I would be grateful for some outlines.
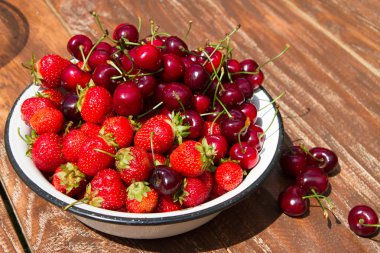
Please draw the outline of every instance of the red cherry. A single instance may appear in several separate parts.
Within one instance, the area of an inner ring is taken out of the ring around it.
[[[153,76],[147,75],[148,76],[143,76],[137,79],[137,85],[140,90],[140,91],[144,98],[147,98],[152,96],[158,84],[158,83],[157,79]]]
[[[204,121],[198,112],[197,112],[193,110],[186,110],[183,114],[184,118],[183,119],[183,123],[190,126],[189,131],[188,129],[189,135],[186,137],[189,139],[198,139],[202,134],[203,129],[204,125]]]
[[[253,89],[253,90],[257,90],[262,84],[264,80],[264,75],[262,71],[260,69],[259,72],[256,74],[250,74],[246,76],[247,79],[250,83]]]
[[[319,168],[306,168],[297,176],[296,181],[296,183],[300,188],[304,190],[305,193],[309,193],[314,191],[318,194],[323,194],[327,192],[330,186],[327,175]]]
[[[115,68],[110,65],[106,63],[105,63],[98,65],[94,70],[92,74],[92,79],[97,86],[100,86],[105,88],[110,91],[112,91],[115,89],[117,81],[112,79],[112,77],[120,75],[120,74]]]
[[[84,60],[80,51],[80,47],[84,48],[83,49],[84,56],[86,57],[90,51],[93,45],[92,42],[89,37],[79,34],[78,35],[74,35],[74,36],[70,38],[67,44],[67,49],[69,53],[77,59],[81,61],[83,61]]]
[[[125,23],[121,23],[123,24],[120,24],[114,29],[112,37],[113,39],[118,41],[122,38],[124,38],[130,42],[136,43],[138,42],[139,34],[137,28],[133,25]],[[127,49],[129,49],[133,47],[132,45],[125,45]],[[125,44],[124,42],[121,44]]]
[[[307,161],[307,166],[313,167],[317,167],[321,168],[324,172],[328,174],[334,172],[337,166],[338,162],[338,158],[336,154],[332,151],[326,148],[320,147],[315,147],[311,149],[310,148],[309,152],[312,156],[309,155]]]
[[[221,61],[223,57],[222,53],[218,50],[216,50],[212,47],[206,47],[204,50],[197,59],[200,64],[204,65],[205,70],[210,74],[214,73],[219,67],[222,62]]]
[[[140,68],[144,70],[151,71],[157,71],[160,67],[162,63],[160,50],[154,46],[149,44],[145,44],[136,48],[135,54],[133,57],[135,64]]]
[[[210,77],[208,73],[202,66],[197,64],[192,65],[186,69],[184,76],[184,82],[193,92],[199,91],[199,92],[204,90],[207,86],[210,81]]]
[[[238,109],[244,113],[249,119],[251,123],[254,123],[256,121],[257,117],[257,109],[255,105],[251,103],[247,102],[245,102],[238,106]]]
[[[76,91],[77,84],[78,85],[79,85],[83,88],[84,88],[91,78],[91,74],[80,69],[77,65],[71,64],[68,66],[62,71],[61,76],[61,86],[68,91]]]
[[[175,36],[171,36],[165,39],[165,53],[170,53],[175,54],[182,57],[186,55],[188,48],[185,42],[179,38]]]
[[[209,108],[211,104],[211,101],[209,97],[205,95],[198,94],[194,94],[193,96],[192,105],[192,106],[198,113],[203,114],[201,113],[206,113]]]
[[[293,217],[298,217],[302,216],[307,212],[309,205],[309,203],[307,199],[303,199],[303,192],[298,186],[292,185],[294,186],[290,186],[283,191],[281,193],[278,200],[280,208],[286,215]]]
[[[113,103],[115,112],[120,115],[125,116],[133,115],[134,116],[140,115],[144,106],[143,97],[139,89],[135,83],[131,82],[124,82],[126,83],[119,84],[115,90],[113,96]]]
[[[376,213],[372,208],[365,205],[357,205],[351,209],[348,215],[348,222],[351,230],[356,234],[363,237],[370,237],[374,235],[378,232],[380,226],[378,217]]]
[[[213,146],[215,149],[216,154],[213,160],[215,164],[219,162],[221,158],[225,157],[228,151],[228,146],[229,148],[226,138],[222,135],[208,135],[203,138],[206,140],[207,144]]]
[[[249,170],[255,167],[259,161],[259,157],[258,152],[255,148],[250,146],[246,142],[242,142],[240,143],[235,143],[230,149],[229,154],[232,159],[235,160],[239,161],[239,165],[245,170]]]
[[[183,105],[186,108],[190,106],[192,101],[192,94],[190,89],[185,85],[180,83],[173,82],[171,83],[166,84],[162,92],[163,92],[162,101],[164,102],[164,106],[171,110],[181,109]]]
[[[288,175],[293,177],[297,177],[305,168],[307,163],[307,155],[300,146],[291,146],[281,154],[280,160],[280,164],[283,171]]]
[[[178,80],[182,78],[184,74],[184,66],[181,58],[178,56],[174,54],[163,54],[162,59],[163,71],[160,72],[160,76],[163,82],[173,82]]]
[[[94,50],[91,54],[88,60],[88,65],[89,65],[91,69],[95,69],[98,65],[102,64],[106,64],[107,60],[111,60],[109,52],[101,50]]]

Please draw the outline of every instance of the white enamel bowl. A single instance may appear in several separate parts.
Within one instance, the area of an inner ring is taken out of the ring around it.
[[[78,204],[68,210],[79,220],[90,227],[105,233],[121,237],[141,239],[158,238],[167,237],[183,233],[199,227],[212,219],[224,210],[234,205],[251,194],[268,175],[278,160],[283,139],[283,128],[280,114],[276,115],[274,105],[269,105],[259,112],[263,129],[269,128],[266,134],[266,140],[257,166],[251,170],[242,183],[235,189],[216,199],[195,207],[178,211],[165,213],[137,214],[105,210],[85,204]],[[30,128],[22,121],[20,110],[23,101],[34,95],[39,88],[34,85],[29,85],[16,101],[10,112],[6,123],[5,134],[6,150],[10,161],[19,177],[37,194],[48,201],[61,208],[71,203],[75,200],[57,191],[39,171],[25,154],[27,146],[18,134],[18,127],[22,136],[31,132]],[[261,108],[268,104],[272,99],[263,88],[255,93],[253,103],[260,104]]]

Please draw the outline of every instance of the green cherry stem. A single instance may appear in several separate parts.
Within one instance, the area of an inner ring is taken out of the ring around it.
[[[220,102],[219,103],[222,107],[224,111],[225,111],[229,118],[232,118],[232,116],[227,109],[220,99],[217,97],[215,97],[216,101]]]
[[[95,49],[98,44],[104,40],[107,36],[108,35],[104,35],[99,39],[98,40],[95,44],[94,44],[89,53],[84,60],[83,65],[81,69],[82,69],[83,71],[86,66],[90,56]]]
[[[138,18],[138,33],[142,32],[141,31],[142,23],[142,19],[139,15]]]
[[[190,32],[190,31],[192,27],[192,21],[190,20],[189,22],[188,29],[184,37],[185,42],[186,41]]]
[[[153,140],[154,132],[152,132],[154,131],[150,132],[150,144],[152,156],[153,162],[154,167],[156,167],[156,162],[154,150]]]
[[[264,109],[272,104],[273,104],[278,100],[283,97],[286,93],[284,90],[283,92],[271,101],[266,105],[258,110],[259,111],[263,110]]]
[[[279,54],[272,58],[262,64],[259,65],[256,71],[257,71],[257,72],[267,64],[271,62],[273,62],[283,55],[290,47],[290,45],[288,44],[286,44],[284,49]]]
[[[275,115],[273,117],[269,125],[265,130],[265,131],[258,136],[259,140],[264,136],[265,136],[266,133],[270,128],[274,122],[275,119],[279,111],[279,105],[276,105]]]
[[[164,103],[162,101],[160,102],[152,108],[151,109],[147,111],[142,114],[138,115],[137,118],[138,119],[142,118],[158,108]]]
[[[324,162],[324,160],[316,157],[308,150],[310,149],[307,149],[305,145],[301,144],[300,147],[305,153],[311,157],[316,161],[322,163]]]
[[[380,227],[380,224],[369,224],[365,223],[365,220],[361,218],[360,220],[359,218],[359,224],[366,227]]]

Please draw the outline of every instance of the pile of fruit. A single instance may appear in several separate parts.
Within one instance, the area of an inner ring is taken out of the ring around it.
[[[51,182],[57,190],[80,201],[97,207],[134,213],[167,212],[196,206],[234,189],[242,182],[245,175],[257,165],[265,136],[263,129],[256,124],[257,108],[249,101],[265,79],[260,65],[251,59],[239,61],[233,58],[230,37],[239,27],[215,44],[209,43],[203,48],[191,50],[182,38],[160,32],[152,22],[150,35],[140,38],[140,31],[134,25],[125,23],[118,25],[111,35],[98,22],[104,35],[95,42],[85,35],[75,35],[66,43],[71,60],[53,54],[45,55],[37,61],[33,57],[30,67],[35,84],[40,85],[40,90],[36,95],[25,100],[21,106],[22,119],[33,129],[29,136],[22,137],[30,146],[28,153],[35,165]]]

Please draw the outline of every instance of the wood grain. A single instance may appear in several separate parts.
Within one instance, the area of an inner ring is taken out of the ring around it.
[[[0,26],[5,26],[6,35],[0,35],[1,40],[7,41],[8,49],[0,59],[0,88],[3,95],[0,101],[0,113],[3,126],[7,114],[16,97],[26,86],[30,79],[27,72],[21,69],[20,64],[28,59],[33,51],[38,57],[50,52],[68,56],[65,50],[67,40],[72,34],[81,33],[88,34],[95,38],[99,36],[99,31],[89,12],[96,10],[105,26],[111,31],[120,22],[130,22],[136,25],[138,15],[143,19],[142,34],[148,34],[150,18],[160,25],[161,30],[180,35],[185,34],[189,20],[193,20],[193,27],[187,42],[190,48],[203,46],[207,40],[214,41],[221,38],[238,24],[242,27],[233,37],[234,56],[238,59],[252,58],[262,63],[280,52],[287,42],[293,47],[277,61],[265,67],[265,86],[274,97],[286,90],[286,96],[279,102],[284,120],[288,146],[293,141],[301,139],[308,146],[325,146],[337,152],[340,160],[340,173],[330,179],[332,187],[331,198],[335,204],[334,216],[330,214],[330,222],[325,220],[319,207],[312,207],[307,217],[300,219],[293,219],[281,214],[277,207],[277,196],[282,189],[293,182],[282,175],[279,166],[252,196],[223,213],[209,223],[184,235],[158,240],[131,240],[109,236],[92,230],[80,223],[72,216],[49,204],[30,191],[16,175],[9,163],[5,162],[0,174],[17,214],[26,237],[32,250],[36,252],[110,252],[119,250],[125,252],[368,252],[380,252],[379,235],[372,240],[355,236],[348,228],[347,215],[350,208],[357,204],[368,204],[380,213],[380,176],[378,168],[380,154],[378,133],[380,129],[379,18],[372,10],[380,9],[380,4],[375,1],[365,3],[357,1],[348,4],[341,1],[210,1],[204,0],[195,2],[185,1],[80,1],[66,0],[28,1],[14,0],[9,8],[11,14],[2,15]],[[17,49],[13,49],[8,39],[15,36],[24,43],[17,44]],[[4,21],[12,17],[18,25],[11,26]],[[2,144],[1,161],[7,161]],[[0,10],[6,9],[4,3],[0,1]]]

